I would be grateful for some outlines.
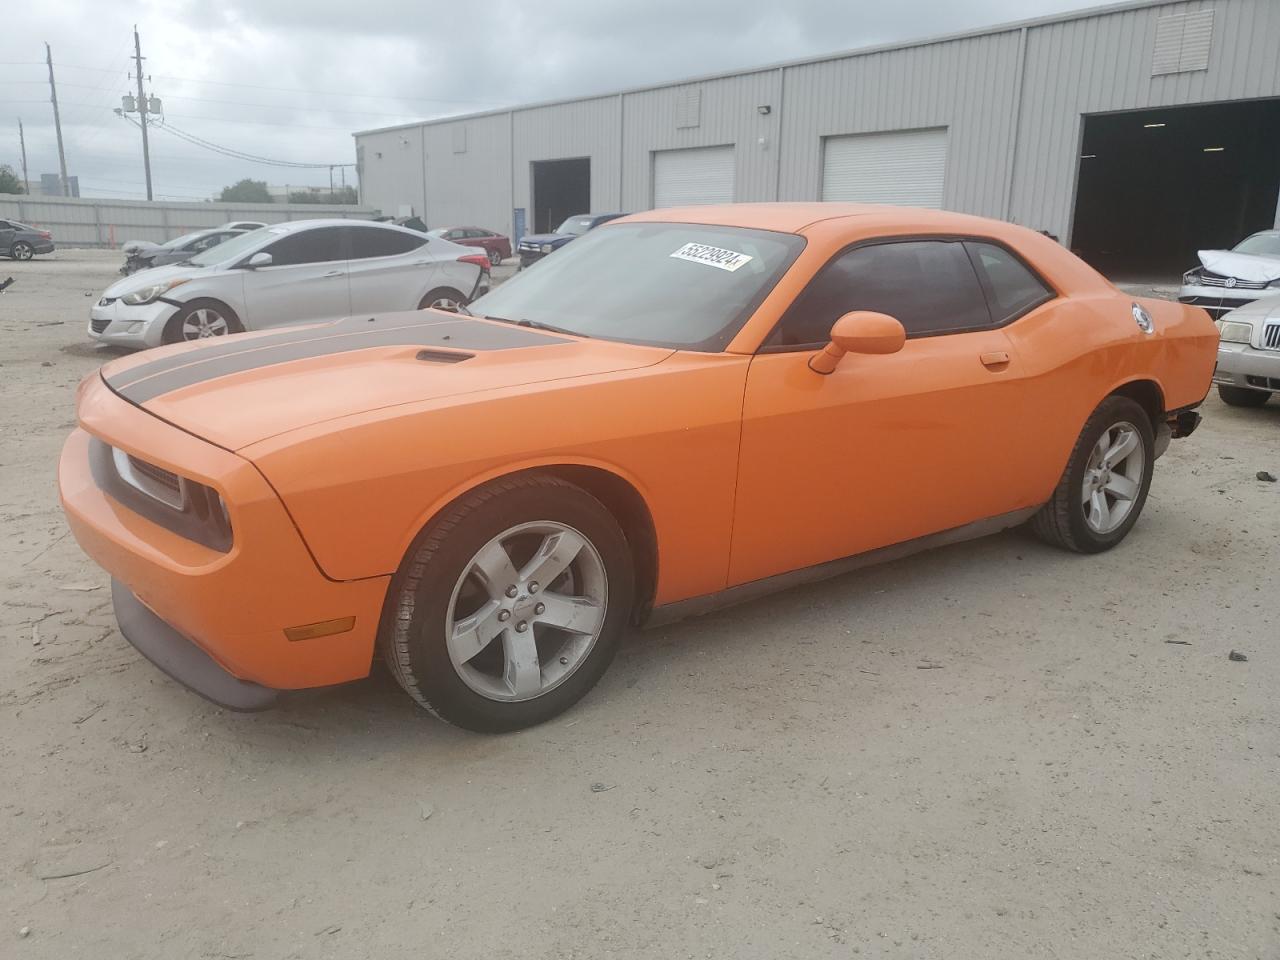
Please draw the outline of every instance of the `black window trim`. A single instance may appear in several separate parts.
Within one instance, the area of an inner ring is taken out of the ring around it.
[[[969,333],[1000,329],[1015,322],[1041,306],[1061,297],[1061,292],[1015,250],[1006,243],[993,237],[971,234],[904,234],[869,238],[848,244],[830,257],[818,270],[782,313],[756,350],[756,354],[806,353],[821,349],[829,340],[802,344],[770,344],[769,340],[778,332],[791,309],[824,275],[835,263],[847,254],[861,248],[898,243],[930,241],[960,243],[980,289],[991,321],[984,325],[917,333],[907,332],[906,338],[910,340]],[[1007,252],[1047,289],[1048,295],[1001,322],[994,322],[993,295],[983,274],[973,260],[973,255],[967,244],[975,242],[995,246]]]

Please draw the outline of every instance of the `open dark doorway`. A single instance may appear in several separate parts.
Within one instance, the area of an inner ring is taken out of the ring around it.
[[[552,231],[570,215],[590,213],[590,158],[569,159],[532,162],[532,189],[533,233],[544,233]]]
[[[1251,232],[1273,226],[1277,215],[1277,196],[1280,189],[1280,100],[1259,100],[1085,116],[1074,223],[1070,247],[1094,266],[1113,277],[1173,277],[1196,264],[1196,250],[1229,248]]]

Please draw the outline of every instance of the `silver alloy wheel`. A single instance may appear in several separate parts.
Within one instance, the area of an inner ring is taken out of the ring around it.
[[[184,318],[181,329],[183,340],[187,341],[227,335],[229,331],[226,319],[213,308],[202,307],[192,311]]]
[[[503,259],[498,250],[494,249],[489,251],[489,259],[492,266],[496,266],[500,265]]]
[[[444,298],[439,298],[430,304],[431,308],[436,308],[451,312],[459,312],[460,302],[451,298],[446,297]]]
[[[526,701],[545,694],[570,677],[586,660],[603,630],[608,600],[607,569],[593,544],[577,530],[556,521],[536,521],[513,526],[486,543],[468,563],[456,583],[446,612],[447,646],[453,668],[468,687],[488,699],[509,702]]]
[[[1106,429],[1095,444],[1087,463],[1082,484],[1081,499],[1087,525],[1094,533],[1105,535],[1121,526],[1132,510],[1141,489],[1145,467],[1145,448],[1142,436],[1134,425],[1128,422],[1119,422]]]
[[[34,255],[34,249],[32,245],[23,241],[14,244],[11,251],[13,259],[21,261],[28,261],[32,259]]]

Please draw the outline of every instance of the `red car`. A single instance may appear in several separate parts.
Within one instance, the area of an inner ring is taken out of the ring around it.
[[[485,229],[473,227],[455,227],[429,230],[428,235],[442,238],[461,245],[484,248],[492,265],[497,266],[504,259],[509,258],[512,254],[510,241],[508,237]]]

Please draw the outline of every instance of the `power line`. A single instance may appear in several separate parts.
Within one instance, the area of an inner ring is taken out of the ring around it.
[[[252,154],[218,144],[173,126],[167,122],[153,124],[153,128],[163,130],[176,137],[189,143],[234,159],[266,165],[302,169],[325,169],[346,166],[354,166],[354,164],[332,163],[313,163],[275,159]],[[132,117],[125,117],[130,123],[138,124]]]

